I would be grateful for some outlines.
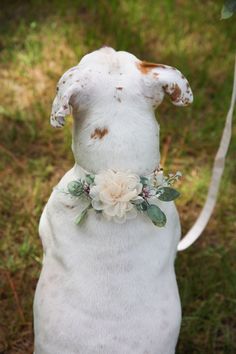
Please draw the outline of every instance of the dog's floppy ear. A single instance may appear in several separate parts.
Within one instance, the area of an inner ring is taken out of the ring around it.
[[[142,73],[152,77],[154,88],[155,91],[159,91],[159,97],[163,98],[164,94],[167,94],[170,98],[173,104],[177,106],[186,106],[192,103],[193,99],[192,91],[189,84],[187,80],[184,76],[180,71],[173,67],[161,64],[150,63],[148,62],[142,61],[137,64],[139,68]],[[162,99],[161,100],[157,103],[161,103]]]
[[[50,122],[53,127],[60,128],[64,126],[65,121],[65,117],[72,113],[73,97],[79,93],[79,86],[77,78],[78,74],[77,67],[74,67],[67,71],[58,82],[56,95],[52,105],[52,109],[50,118]]]

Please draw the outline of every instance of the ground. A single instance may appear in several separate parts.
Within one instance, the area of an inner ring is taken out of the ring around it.
[[[235,17],[225,21],[220,20],[221,1],[176,0],[156,1],[127,0],[75,1],[5,1],[1,1],[0,23],[0,65],[1,79],[0,102],[0,207],[1,211],[0,226],[0,268],[1,276],[0,299],[0,354],[32,354],[32,304],[36,283],[40,272],[42,252],[37,229],[40,215],[53,187],[59,179],[73,164],[71,149],[71,121],[70,117],[64,130],[53,130],[49,124],[50,109],[57,81],[64,71],[77,63],[84,54],[106,44],[120,50],[128,50],[143,60],[173,65],[183,72],[190,82],[195,98],[194,104],[188,108],[173,107],[167,98],[158,111],[157,118],[161,127],[161,152],[165,171],[181,170],[184,176],[179,186],[182,195],[177,202],[184,234],[192,225],[203,205],[209,183],[214,156],[217,150],[231,96],[235,50],[236,29],[234,25]],[[235,161],[236,141],[236,131],[234,123],[233,137],[229,151],[216,209],[200,240],[190,249],[177,255],[176,268],[183,309],[183,319],[177,354],[202,353],[236,353],[236,319],[235,314],[236,296],[235,258],[236,250],[235,238],[236,228],[236,165]]]

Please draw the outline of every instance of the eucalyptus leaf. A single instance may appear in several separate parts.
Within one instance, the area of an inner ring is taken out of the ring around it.
[[[143,204],[142,202],[140,206],[142,211],[146,211],[148,206],[148,205],[144,200]]]
[[[229,9],[225,6],[227,5],[223,5],[221,12],[221,19],[226,19],[230,18],[233,14],[233,12]]]
[[[233,14],[234,13],[236,12],[236,0],[226,0],[225,3],[222,8],[221,13],[221,19],[226,19],[230,18]]]
[[[148,205],[146,201],[144,201],[140,204],[137,204],[135,205],[137,209],[137,210],[142,212],[147,210],[147,205]]]
[[[83,221],[87,214],[87,212],[89,208],[84,209],[81,213],[81,214],[76,217],[75,223],[78,225]]]
[[[140,179],[141,184],[144,186],[146,186],[150,184],[150,182],[148,178],[146,177],[141,176]]]
[[[167,202],[175,200],[178,196],[179,198],[180,193],[176,190],[174,188],[168,187],[162,187],[163,192],[158,197],[159,200]]]
[[[147,208],[147,213],[149,217],[156,226],[161,227],[165,226],[167,220],[165,215],[159,207],[155,205],[148,205]]]
[[[80,196],[82,194],[83,190],[83,186],[81,182],[79,181],[72,181],[68,183],[67,188],[70,194],[74,196]]]
[[[93,183],[95,178],[95,176],[90,174],[88,174],[87,176],[86,174],[85,180],[89,185]]]

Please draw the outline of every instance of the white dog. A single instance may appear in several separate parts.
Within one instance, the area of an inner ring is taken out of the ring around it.
[[[141,61],[129,53],[105,47],[82,58],[80,63],[66,72],[59,81],[56,98],[53,103],[51,122],[54,127],[64,126],[64,120],[72,107],[74,120],[72,149],[75,157],[75,165],[61,180],[51,195],[42,215],[39,228],[44,250],[43,267],[35,294],[34,309],[35,354],[174,354],[181,321],[181,309],[174,268],[174,261],[180,236],[180,227],[179,218],[174,203],[157,200],[157,204],[167,216],[167,222],[164,227],[156,227],[144,213],[138,213],[137,217],[118,224],[111,218],[107,218],[91,209],[83,223],[76,225],[74,221],[78,215],[86,207],[87,199],[76,199],[62,192],[72,180],[84,178],[86,171],[95,175],[105,170],[124,171],[140,176],[150,175],[160,163],[159,144],[159,128],[153,111],[162,101],[165,93],[169,96],[173,104],[180,106],[186,105],[192,102],[192,93],[187,81],[179,71],[169,66]]]

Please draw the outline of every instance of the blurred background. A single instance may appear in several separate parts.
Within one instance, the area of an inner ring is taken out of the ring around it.
[[[0,354],[32,354],[33,333],[32,328],[32,305],[35,288],[41,267],[42,249],[37,230],[40,215],[54,185],[73,164],[71,148],[71,132],[72,118],[68,119],[64,130],[55,130],[49,126],[49,117],[57,81],[64,71],[77,64],[83,55],[106,44],[120,50],[130,51],[141,59],[170,65],[178,68],[188,79],[193,90],[195,101],[191,107],[181,109],[173,106],[167,98],[158,109],[157,118],[161,128],[161,143],[162,161],[166,171],[182,171],[184,177],[179,187],[182,194],[177,203],[182,222],[183,235],[190,228],[200,211],[206,197],[213,161],[220,139],[231,96],[236,38],[235,16],[226,21],[220,21],[220,12],[224,1],[174,0],[157,1],[149,0],[52,1],[33,0],[29,1],[3,0],[0,5],[0,205],[1,212],[0,217]],[[177,353],[205,354],[218,353],[236,353],[236,245],[235,241],[236,229],[236,130],[234,125],[233,137],[227,159],[226,167],[215,212],[201,239],[188,250],[177,255],[176,268],[183,309],[183,319]]]

